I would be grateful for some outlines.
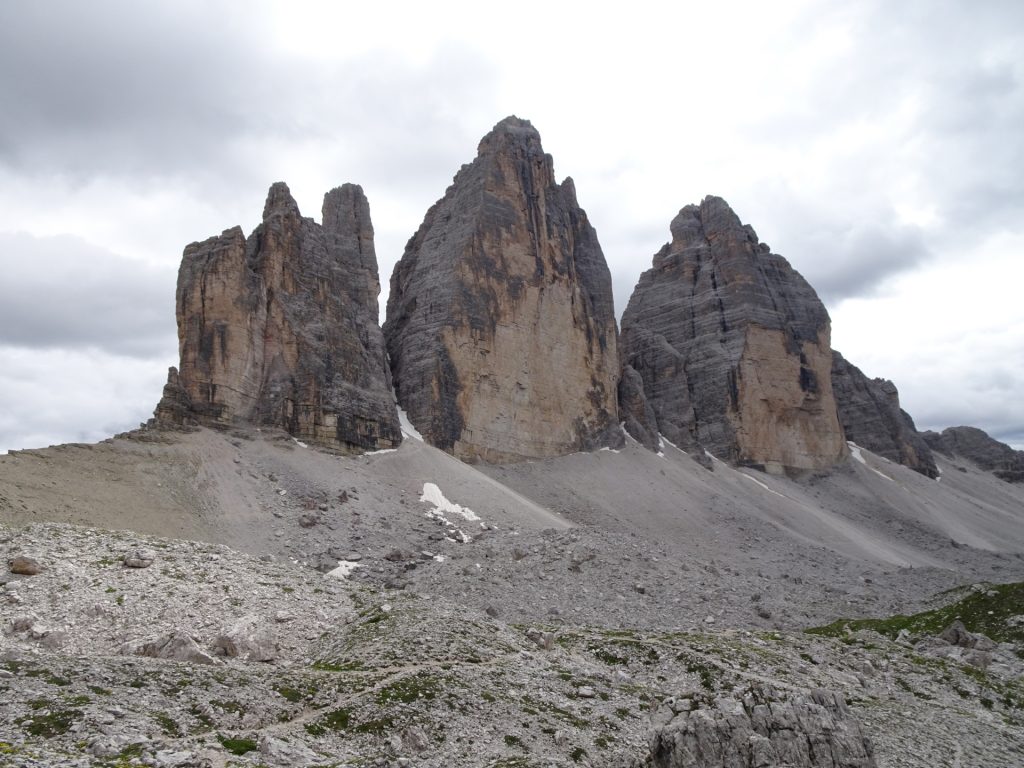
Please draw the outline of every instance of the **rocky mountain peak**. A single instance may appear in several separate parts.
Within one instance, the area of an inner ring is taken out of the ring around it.
[[[380,448],[396,445],[401,439],[380,329],[377,325],[379,282],[368,203],[359,186],[347,184],[325,195],[323,226],[303,217],[286,184],[278,181],[268,191],[262,222],[247,239],[239,227],[186,248],[178,276],[177,313],[181,362],[178,370],[172,369],[155,417],[160,424],[197,422],[217,426],[244,424],[280,427],[300,439],[343,450]]]
[[[556,184],[551,156],[544,153],[538,133],[528,121],[509,116],[480,141],[477,159],[460,170],[444,197],[431,208],[392,275],[385,331],[398,398],[418,430],[432,443],[468,460],[507,461],[563,454],[618,441],[616,395],[618,372],[615,324],[610,275],[594,229],[577,203],[573,183]]]
[[[831,388],[830,321],[826,310],[809,284],[780,256],[771,253],[721,198],[708,196],[699,205],[686,205],[671,223],[672,240],[655,255],[652,268],[642,275],[623,316],[622,355],[624,368],[636,370],[643,381],[644,395],[654,411],[656,424],[638,422],[638,439],[650,442],[650,436],[659,432],[678,444],[706,449],[733,462],[762,466],[770,471],[825,468],[847,455]],[[631,390],[632,414],[645,413]]]
[[[516,151],[528,154],[544,155],[541,143],[541,138],[539,133],[529,120],[521,119],[513,115],[505,118],[497,123],[491,131],[482,138],[478,145],[478,155],[499,154],[503,152]]]
[[[285,182],[274,182],[269,189],[264,209],[263,216],[264,222],[274,216],[290,216],[299,217],[300,215],[297,203],[293,197],[288,186]]]

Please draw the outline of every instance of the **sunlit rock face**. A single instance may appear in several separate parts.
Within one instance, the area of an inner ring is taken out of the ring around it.
[[[322,225],[302,216],[285,183],[276,183],[269,191],[261,223],[247,239],[239,227],[186,248],[178,276],[177,299],[180,370],[173,369],[155,417],[162,423],[196,422],[219,426],[246,424],[281,427],[299,439],[347,451],[397,446],[401,437],[378,316],[379,279],[368,203],[360,186],[347,184],[325,194]]]
[[[623,365],[637,371],[643,383],[643,393],[656,423],[644,425],[644,433],[656,430],[679,446],[707,450],[720,459],[773,471],[823,469],[834,465],[848,454],[832,391],[829,315],[813,289],[782,257],[772,253],[720,197],[706,197],[700,205],[685,206],[671,223],[672,240],[655,255],[652,268],[642,274],[622,318],[621,354]]]
[[[593,227],[578,203],[571,179],[556,184],[551,156],[544,153],[539,135],[529,122],[513,117],[503,120],[480,142],[476,159],[461,169],[443,197],[429,211],[393,272],[384,330],[398,399],[416,428],[431,443],[463,459],[502,462],[560,455],[621,442],[617,413],[618,353],[610,274]]]

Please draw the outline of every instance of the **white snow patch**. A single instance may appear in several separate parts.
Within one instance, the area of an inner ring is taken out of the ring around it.
[[[373,456],[392,453],[396,453],[398,449],[378,449],[380,450],[364,452],[362,455],[365,456]]]
[[[447,558],[443,555],[438,554],[433,556],[433,560],[437,562],[445,562]]]
[[[307,444],[293,437],[293,441],[299,446],[303,448],[308,448]]]
[[[458,515],[471,522],[480,522],[483,528],[484,524],[479,516],[467,507],[452,502],[447,499],[436,484],[425,482],[420,501],[434,505],[434,509],[425,513],[427,517],[433,519],[442,524],[448,529],[446,538],[450,541],[457,543],[467,543],[473,539],[455,525],[446,514]]]
[[[397,408],[402,434],[409,438],[424,442],[422,435],[420,434],[412,424],[406,412],[400,407]]]
[[[787,498],[782,494],[776,491],[761,481],[754,477],[744,472],[740,472],[739,474],[744,477],[760,486],[768,492],[783,498]]]
[[[676,445],[659,433],[659,447],[663,450],[666,444],[676,450],[684,454],[684,455],[688,455],[687,452],[681,449]]]
[[[452,502],[447,499],[436,484],[428,482],[424,484],[420,501],[432,504],[442,513],[448,512],[462,516],[466,521],[480,522],[481,518],[468,508]]]
[[[359,563],[350,561],[339,561],[338,566],[325,574],[328,576],[344,580],[349,578],[356,568],[362,567]]]
[[[612,448],[606,446],[599,449],[600,452],[610,452],[615,454],[619,454],[621,451],[616,449],[612,449]]]
[[[894,478],[891,477],[869,465],[863,456],[861,448],[851,441],[848,441],[848,445],[854,458],[861,463],[868,467],[871,471],[887,480],[891,482],[895,482]]]
[[[848,440],[848,445],[854,458],[861,463],[866,465],[867,463],[862,454],[860,447],[853,442]]]

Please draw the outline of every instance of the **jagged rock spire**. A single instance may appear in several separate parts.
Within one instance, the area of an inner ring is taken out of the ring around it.
[[[281,427],[300,439],[339,449],[373,449],[397,445],[401,439],[381,332],[377,323],[379,282],[368,203],[360,186],[347,184],[325,195],[323,226],[303,217],[286,184],[278,182],[269,189],[262,224],[246,239],[240,227],[186,248],[178,276],[177,304],[181,370],[172,370],[155,418],[162,423],[198,422],[213,425],[251,424]]]

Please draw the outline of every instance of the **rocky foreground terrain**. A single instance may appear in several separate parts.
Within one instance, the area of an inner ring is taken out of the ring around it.
[[[15,766],[444,765],[745,765],[1015,766],[1024,761],[1024,596],[1014,583],[1024,580],[1020,490],[963,461],[940,461],[939,482],[861,450],[832,475],[792,480],[713,463],[713,472],[667,445],[660,456],[638,446],[479,471],[413,438],[397,450],[350,458],[320,453],[274,431],[144,431],[93,446],[67,446],[0,456],[0,546],[6,563],[24,555],[39,565],[36,575],[5,573],[0,603],[0,761]],[[865,625],[830,622],[870,615],[890,620]],[[959,615],[966,629],[937,639]],[[903,501],[919,498],[927,520]]]

